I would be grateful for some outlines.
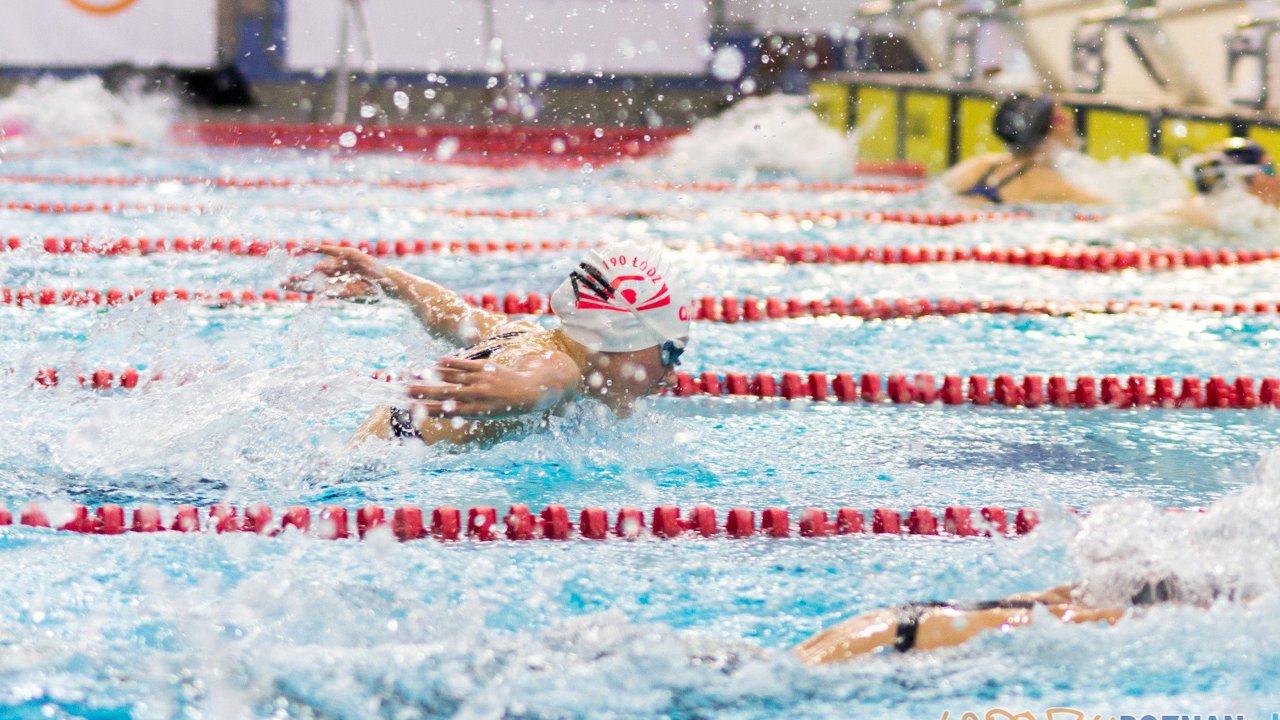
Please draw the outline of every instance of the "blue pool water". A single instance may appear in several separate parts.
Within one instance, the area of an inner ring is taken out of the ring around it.
[[[930,717],[1003,707],[1018,711],[1070,706],[1105,715],[1280,711],[1280,651],[1264,640],[1280,629],[1275,594],[1209,611],[1164,606],[1111,628],[1040,622],[1021,632],[990,635],[958,650],[815,669],[796,665],[784,649],[843,617],[877,607],[930,597],[992,597],[1071,581],[1090,570],[1069,507],[1087,509],[1131,495],[1161,506],[1206,506],[1243,489],[1280,498],[1251,468],[1278,440],[1274,411],[1031,410],[654,399],[631,421],[605,423],[592,405],[489,448],[461,450],[380,444],[349,451],[344,443],[373,405],[396,400],[396,388],[367,378],[372,368],[423,368],[450,348],[426,335],[403,307],[328,304],[227,308],[137,302],[116,308],[0,308],[0,415],[0,504],[149,503],[496,505],[652,505],[895,507],[998,504],[1047,508],[1043,530],[1018,540],[860,538],[531,544],[333,543],[298,537],[97,537],[0,528],[0,714],[18,717],[777,717]],[[941,228],[851,222],[819,228],[743,217],[741,208],[896,207],[958,208],[936,198],[855,193],[671,193],[637,185],[638,170],[493,171],[366,155],[67,151],[0,163],[0,172],[456,180],[425,192],[374,188],[223,189],[176,183],[124,188],[5,183],[5,199],[203,203],[219,207],[210,213],[45,214],[1,210],[5,236],[239,236],[536,240],[654,238],[668,243],[696,294],[1033,299],[1274,300],[1274,265],[1107,275],[981,265],[788,267],[741,260],[731,250],[740,241],[1018,246],[1054,240],[1109,242],[1105,229],[1058,213],[1036,220]],[[1163,312],[1055,318],[985,315],[886,321],[827,319],[698,326],[685,364],[689,370],[1273,376],[1280,318]],[[309,258],[162,254],[144,257],[51,256],[34,241],[0,256],[0,286],[265,289],[309,265]],[[569,253],[404,258],[405,268],[467,292],[550,291],[575,258]],[[90,370],[135,365],[169,376],[142,391],[93,394],[73,387],[31,388],[36,369]],[[1160,560],[1178,562],[1181,543],[1201,542],[1182,524],[1112,523],[1119,537],[1159,536]],[[546,220],[458,219],[425,208],[547,208]],[[579,207],[666,209],[653,219],[559,216]],[[1253,554],[1254,544],[1215,534],[1222,559]],[[1240,519],[1268,539],[1274,515]]]

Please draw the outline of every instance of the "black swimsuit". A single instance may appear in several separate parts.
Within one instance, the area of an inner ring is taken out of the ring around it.
[[[914,648],[920,621],[925,613],[937,609],[949,609],[965,612],[999,609],[1028,609],[1047,604],[1037,600],[1002,600],[969,602],[959,601],[928,601],[905,604],[894,609],[898,615],[897,625],[893,647],[900,652],[908,652]],[[1166,578],[1155,582],[1146,581],[1130,599],[1130,605],[1142,607],[1179,600],[1179,595],[1173,579]]]
[[[992,165],[986,172],[974,185],[959,194],[963,196],[981,197],[995,204],[1000,204],[1004,202],[1000,191],[1011,182],[1026,173],[1033,165],[1034,161],[1027,161],[1015,170],[1007,175],[995,184],[990,184],[990,179],[1001,166],[1000,162]]]
[[[497,335],[459,350],[459,356],[467,360],[482,360],[488,358],[498,351],[514,343],[508,342],[501,342],[489,345],[495,341],[509,340],[525,333],[527,331],[515,331]],[[411,410],[402,408],[391,408],[389,420],[390,428],[394,437],[423,439],[413,420],[413,414]]]
[[[893,647],[900,652],[908,652],[914,648],[919,627],[919,623],[925,613],[937,609],[949,609],[964,612],[980,611],[994,609],[1031,609],[1041,602],[1026,600],[996,600],[994,601],[962,602],[952,601],[929,601],[905,604],[894,609],[898,615],[897,625]]]

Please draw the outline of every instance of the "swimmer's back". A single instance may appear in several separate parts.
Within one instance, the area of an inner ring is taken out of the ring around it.
[[[1020,159],[1005,153],[995,153],[968,159],[956,165],[942,179],[952,191],[984,203],[999,202],[1009,204],[1034,203],[1055,203],[1098,204],[1102,199],[1073,185],[1056,169],[1025,159]]]

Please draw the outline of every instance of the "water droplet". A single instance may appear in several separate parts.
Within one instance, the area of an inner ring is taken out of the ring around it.
[[[356,133],[350,131],[346,131],[341,134],[339,138],[339,145],[345,148],[351,148],[355,146],[357,141]]]
[[[399,110],[404,111],[408,109],[410,101],[408,94],[398,89],[393,95],[393,103]]]
[[[745,59],[738,48],[726,45],[716,49],[713,55],[711,65],[711,72],[713,76],[722,81],[732,81],[740,77],[745,67]]]

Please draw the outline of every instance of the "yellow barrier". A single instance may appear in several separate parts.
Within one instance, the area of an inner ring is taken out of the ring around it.
[[[833,128],[843,133],[849,130],[849,108],[850,90],[849,86],[841,83],[827,82],[813,82],[810,87],[810,95],[816,112],[820,118]]]
[[[1280,128],[1260,126],[1254,126],[1248,129],[1248,137],[1256,142],[1264,148],[1271,156],[1273,160],[1280,159]]]
[[[1125,158],[1150,152],[1150,117],[1144,113],[1088,108],[1085,125],[1085,147],[1088,154],[1098,160],[1104,160],[1114,157]]]
[[[923,165],[928,172],[941,172],[949,167],[952,122],[950,97],[946,94],[933,92],[912,92],[908,91],[904,100],[904,159]]]
[[[1227,139],[1232,135],[1231,123],[1224,121],[1212,121],[1177,118],[1165,118],[1161,124],[1160,146],[1161,155],[1175,162],[1188,156],[1202,151],[1208,147]]]
[[[857,128],[860,133],[860,159],[874,161],[887,161],[899,159],[898,150],[899,126],[898,109],[898,95],[897,90],[867,86],[862,86],[857,89]]]
[[[957,125],[959,132],[959,159],[963,160],[977,155],[1005,151],[1005,145],[991,132],[997,103],[992,99],[981,97],[964,96],[959,99],[958,120]]]
[[[833,128],[848,129],[854,120],[860,133],[861,159],[872,161],[906,161],[918,163],[931,173],[946,170],[952,157],[961,160],[987,153],[1004,151],[1003,143],[993,135],[991,126],[999,99],[976,92],[891,85],[829,80],[811,84],[814,107]],[[1130,157],[1154,151],[1175,162],[1230,137],[1237,128],[1247,129],[1247,135],[1264,146],[1274,156],[1280,158],[1280,125],[1251,117],[1178,117],[1189,112],[1178,108],[1164,111],[1109,106],[1100,100],[1084,100],[1078,109],[1086,137],[1085,152],[1099,160]],[[1154,119],[1167,112],[1173,114],[1159,119],[1157,136],[1152,138]]]

